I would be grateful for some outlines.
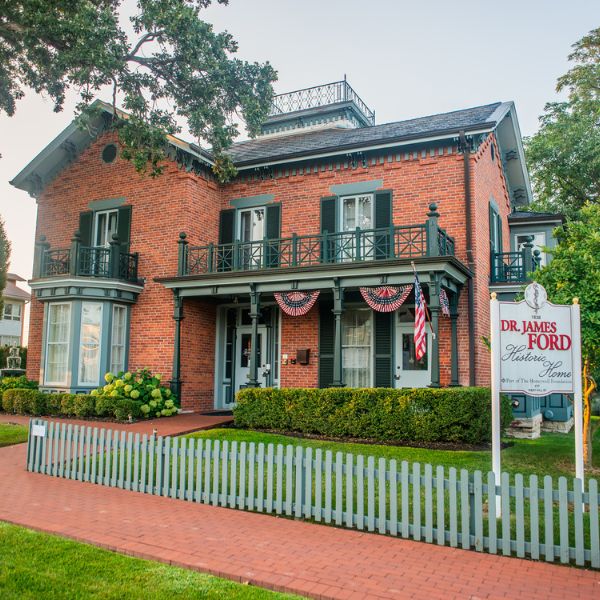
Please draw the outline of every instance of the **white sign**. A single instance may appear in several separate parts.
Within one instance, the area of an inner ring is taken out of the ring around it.
[[[45,437],[46,433],[46,427],[45,425],[37,424],[33,424],[32,427],[32,436],[43,437]]]
[[[552,393],[562,393],[571,394],[575,392],[574,382],[575,378],[573,357],[574,337],[571,306],[563,305],[555,305],[547,302],[545,289],[537,283],[532,283],[526,288],[525,300],[518,302],[498,302],[500,326],[499,335],[500,369],[500,391],[508,393],[522,393],[534,396],[545,396]]]

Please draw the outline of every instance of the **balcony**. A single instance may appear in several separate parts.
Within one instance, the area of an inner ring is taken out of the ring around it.
[[[446,257],[455,255],[455,241],[437,223],[436,205],[431,205],[427,223],[376,229],[357,229],[353,231],[307,235],[295,235],[284,238],[266,239],[257,241],[195,246],[188,245],[185,234],[181,233],[180,242],[178,276],[198,276],[217,273],[261,271],[271,269],[314,267],[320,265],[344,265],[396,259],[412,259],[424,257]]]
[[[90,247],[81,245],[78,232],[77,231],[69,248],[51,249],[44,236],[36,246],[36,265],[34,269],[34,278],[61,277],[71,276],[116,279],[138,284],[138,253],[128,253],[122,252],[118,238],[114,235],[109,247]]]
[[[375,125],[375,112],[369,108],[350,85],[344,80],[294,91],[278,95],[273,98],[273,102],[269,116],[274,117],[298,111],[311,109],[346,102],[352,102],[364,118],[367,125]]]
[[[510,283],[515,284],[520,284],[525,283],[531,280],[531,273],[539,268],[541,260],[539,250],[532,251],[532,245],[526,245],[521,251],[511,252],[492,253],[491,258],[491,275],[490,280],[493,285],[497,283],[504,284]]]

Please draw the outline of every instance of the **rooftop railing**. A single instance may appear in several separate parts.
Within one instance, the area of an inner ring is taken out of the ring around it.
[[[114,235],[108,247],[100,246],[83,246],[77,231],[69,248],[51,249],[44,236],[36,246],[36,252],[34,278],[69,276],[92,277],[118,279],[130,282],[138,282],[138,253],[127,253],[122,251],[118,238]]]
[[[453,256],[455,252],[455,241],[437,224],[437,205],[431,204],[426,223],[374,229],[361,229],[332,233],[324,232],[319,234],[299,235],[245,242],[237,241],[232,243],[189,246],[184,232],[180,236],[178,276],[191,276],[218,273],[301,267],[314,267],[320,265],[339,265],[383,260],[404,259],[433,256]]]
[[[491,258],[491,283],[524,283],[531,280],[531,274],[540,267],[540,251],[536,250],[532,252],[532,245],[529,241],[522,250],[513,252],[500,252],[492,253]]]
[[[370,125],[375,125],[375,112],[368,107],[346,80],[342,80],[278,95],[273,98],[273,103],[269,116],[276,116],[302,110],[344,102],[353,102]]]

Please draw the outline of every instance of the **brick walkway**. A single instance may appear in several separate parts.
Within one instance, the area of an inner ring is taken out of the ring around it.
[[[0,520],[61,535],[139,557],[155,559],[272,589],[324,598],[471,599],[591,599],[600,597],[600,573],[537,562],[499,557],[268,516],[174,500],[29,473],[24,470],[26,445],[0,448],[0,480],[3,484],[0,496]]]
[[[108,428],[116,428],[130,432],[144,434],[152,434],[153,430],[157,428],[157,435],[168,436],[180,435],[202,430],[214,428],[233,421],[232,416],[203,415],[196,413],[189,413],[166,418],[146,420],[130,424],[126,423],[115,423],[104,421],[97,421],[47,417],[40,418],[67,423]],[[16,423],[29,426],[30,416],[15,415],[0,413],[0,423]]]

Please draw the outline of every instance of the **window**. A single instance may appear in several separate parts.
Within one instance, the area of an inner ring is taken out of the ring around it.
[[[89,302],[82,302],[81,309],[80,347],[79,364],[79,385],[98,385],[100,380],[100,361],[101,355],[102,321],[103,306],[101,303]]]
[[[22,304],[18,303],[4,302],[4,309],[3,320],[12,320],[19,321],[21,320]]]
[[[262,258],[263,246],[262,241],[265,236],[265,207],[247,209],[239,211],[239,232],[238,239],[242,244],[240,250],[239,264],[246,268],[260,267],[262,263]]]
[[[489,211],[490,246],[490,250],[491,254],[503,252],[502,231],[502,223],[501,218],[496,208],[490,202]]]
[[[115,374],[125,370],[126,347],[127,331],[127,310],[125,306],[113,305],[112,321],[111,344],[111,348],[110,371]]]
[[[372,259],[373,255],[373,234],[361,235],[357,245],[356,229],[368,230],[373,228],[373,194],[357,196],[341,198],[341,234],[339,240],[339,259],[343,261]]]
[[[71,304],[67,303],[53,303],[48,306],[46,349],[45,380],[46,384],[66,384],[67,380],[70,342],[70,328]]]
[[[370,387],[372,383],[372,341],[373,335],[372,328],[372,311],[367,308],[348,308],[342,316],[342,358],[343,380],[347,387]]]
[[[540,256],[541,266],[545,266],[547,263],[547,259],[546,254],[543,249],[546,245],[546,236],[545,232],[539,232],[535,233],[519,234],[515,235],[515,247],[516,251],[522,251],[527,240],[530,236],[534,238],[532,242],[533,246],[531,251],[540,250]]]
[[[19,336],[12,336],[6,335],[8,336],[0,336],[0,345],[3,346],[19,346],[21,341]]]
[[[118,214],[118,210],[109,210],[107,211],[99,211],[95,213],[94,218],[95,222],[94,231],[94,245],[101,247],[108,247],[113,234],[117,233]]]

